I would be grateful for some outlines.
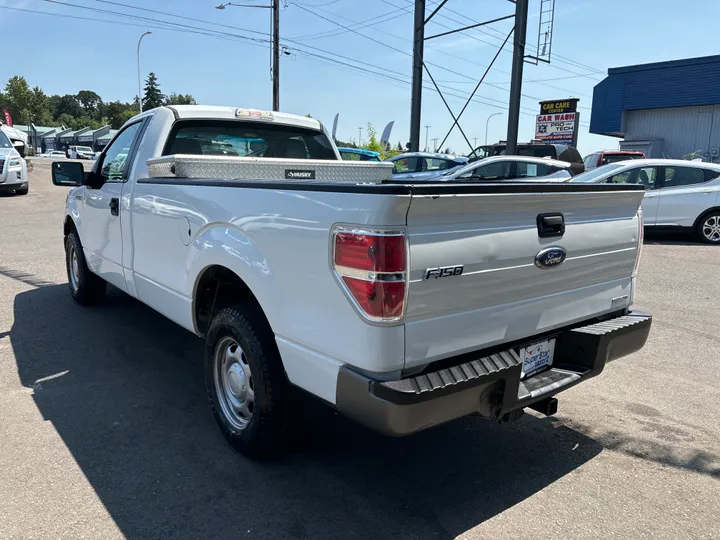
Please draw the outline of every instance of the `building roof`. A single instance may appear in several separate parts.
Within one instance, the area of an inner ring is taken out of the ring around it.
[[[28,132],[32,127],[39,134],[47,132],[53,130],[58,129],[62,129],[62,127],[55,127],[30,125],[26,125],[14,124],[15,128],[21,131]]]
[[[97,141],[108,141],[113,138],[118,131],[119,130],[110,129],[109,133],[100,137],[97,138]]]
[[[622,126],[622,111],[720,104],[720,55],[711,56],[612,68],[608,70],[608,76],[594,87],[590,127],[591,133],[623,137]]]

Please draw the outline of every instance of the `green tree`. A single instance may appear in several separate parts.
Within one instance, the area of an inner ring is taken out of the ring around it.
[[[30,120],[36,125],[41,125],[45,126],[52,123],[52,115],[49,106],[48,99],[44,92],[37,86],[32,89],[30,109]]]
[[[397,145],[396,150],[398,153],[402,153],[404,150],[402,145],[400,141],[398,141]]]
[[[153,72],[149,72],[144,89],[143,106],[143,110],[148,110],[162,106],[165,101],[165,97],[162,93],[156,76]]]
[[[136,104],[123,103],[119,101],[116,101],[105,104],[104,111],[104,115],[106,119],[106,123],[110,124],[111,128],[117,129],[123,125],[126,121],[137,113],[138,109]]]
[[[57,122],[60,116],[66,114],[75,117],[80,117],[83,113],[83,109],[76,95],[67,94],[56,99],[51,99],[51,102],[55,102],[55,107],[53,111],[53,117]]]
[[[67,113],[64,113],[55,119],[56,123],[67,128],[71,128],[75,121],[75,117]]]
[[[33,93],[24,77],[20,76],[13,76],[8,81],[5,87],[5,92],[3,96],[4,106],[11,114],[14,123],[21,124],[28,124],[31,120],[31,110],[33,99]]]
[[[102,116],[103,102],[100,96],[93,91],[87,90],[80,90],[76,97],[85,115],[99,120]]]
[[[165,105],[196,105],[197,103],[193,96],[190,94],[185,95],[179,94],[173,92],[165,98]]]

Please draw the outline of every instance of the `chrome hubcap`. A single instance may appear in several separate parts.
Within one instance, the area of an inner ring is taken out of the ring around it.
[[[706,239],[712,242],[720,242],[720,215],[715,215],[708,218],[704,223],[702,228],[702,232]]]
[[[79,267],[78,256],[76,251],[74,247],[70,247],[69,262],[69,272],[70,282],[72,287],[74,291],[77,291],[79,282]]]
[[[225,419],[237,430],[245,429],[251,421],[255,406],[254,391],[252,373],[246,356],[237,341],[230,337],[224,337],[216,347],[214,357],[214,382],[220,408]]]

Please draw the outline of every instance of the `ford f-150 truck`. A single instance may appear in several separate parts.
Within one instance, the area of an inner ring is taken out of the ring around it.
[[[651,315],[632,310],[642,241],[641,186],[617,184],[410,183],[392,180],[392,164],[342,161],[324,126],[314,118],[226,107],[171,106],[144,112],[126,123],[87,174],[79,162],[54,162],[53,183],[69,187],[64,231],[69,292],[81,304],[97,303],[109,282],[205,340],[205,378],[209,399],[220,428],[233,446],[251,457],[278,453],[291,438],[296,422],[298,387],[336,407],[343,414],[385,434],[405,435],[472,413],[496,420],[514,419],[527,407],[553,415],[558,393],[601,373],[607,363],[642,348],[649,334]]]

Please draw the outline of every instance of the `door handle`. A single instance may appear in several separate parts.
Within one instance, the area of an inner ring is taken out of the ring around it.
[[[702,190],[702,194],[709,194],[714,193],[714,190]]]
[[[647,194],[643,197],[646,198],[655,198],[658,196],[655,194]]]
[[[109,207],[110,209],[111,215],[116,216],[120,215],[119,214],[119,199],[117,198],[112,198],[109,203]]]
[[[538,232],[538,236],[541,238],[558,237],[563,236],[565,231],[564,215],[560,213],[549,213],[547,214],[539,214],[536,220]]]

